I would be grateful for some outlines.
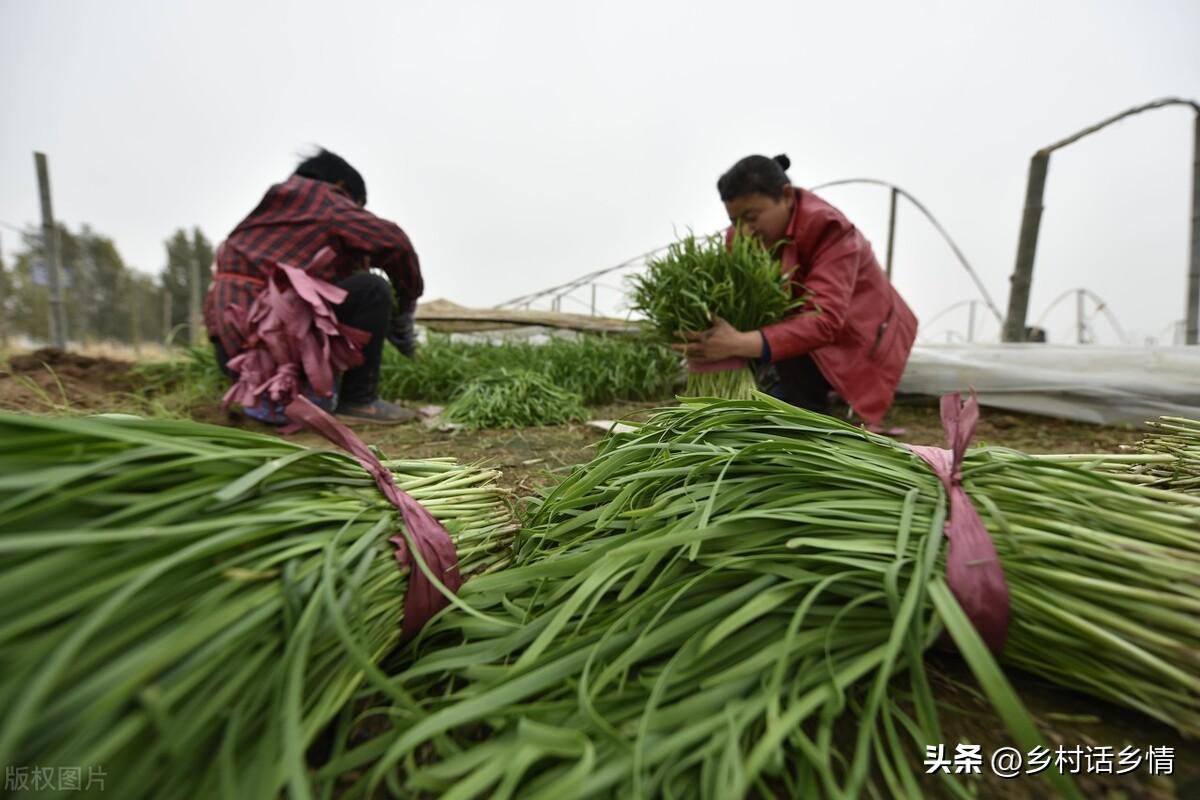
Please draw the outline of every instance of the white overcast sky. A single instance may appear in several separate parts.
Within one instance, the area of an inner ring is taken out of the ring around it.
[[[48,153],[57,215],[73,227],[85,222],[113,239],[129,264],[152,273],[166,261],[163,241],[176,227],[198,225],[214,240],[223,237],[314,143],[343,154],[366,176],[371,209],[406,228],[421,255],[429,298],[486,306],[613,264],[671,240],[678,229],[713,230],[725,222],[714,181],[740,156],[788,152],[793,182],[805,187],[840,178],[872,177],[900,184],[928,206],[960,244],[1003,311],[1014,259],[1029,156],[1037,149],[1117,111],[1164,95],[1200,98],[1200,3],[1159,1],[883,2],[310,2],[0,0],[0,221],[22,227],[39,221],[32,151]],[[1136,337],[1155,336],[1183,315],[1190,211],[1193,114],[1183,107],[1138,116],[1053,155],[1029,321],[1062,292],[1084,285],[1099,294]],[[911,207],[901,207],[895,255],[897,285],[923,320],[977,294],[950,252]],[[883,259],[888,194],[883,189],[837,188],[824,193],[866,233]],[[1048,320],[1053,340],[1069,337],[1074,321],[1073,301]],[[964,308],[925,332],[943,339],[946,328],[966,329]],[[17,250],[17,234],[2,227],[5,255]],[[1101,340],[1114,341],[1106,322],[1097,322]]]

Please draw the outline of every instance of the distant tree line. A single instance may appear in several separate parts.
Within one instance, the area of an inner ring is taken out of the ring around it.
[[[199,266],[202,299],[211,280],[212,244],[197,227],[190,232],[181,228],[165,241],[166,262],[155,277],[132,269],[125,263],[112,240],[83,224],[76,233],[60,223],[58,230],[61,264],[60,282],[69,342],[79,344],[148,342],[186,344],[189,340],[190,273],[193,262]],[[22,234],[22,246],[11,265],[6,264],[0,252],[0,346],[8,339],[23,337],[40,344],[52,341],[50,326],[50,272],[41,229],[29,229]]]

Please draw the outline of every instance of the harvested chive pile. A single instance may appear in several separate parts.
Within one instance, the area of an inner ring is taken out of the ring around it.
[[[1156,486],[1193,495],[1200,496],[1200,420],[1175,417],[1163,417],[1146,424],[1151,428],[1150,433],[1137,444],[1137,449],[1143,457],[1140,463],[1130,464],[1126,473],[1144,485]]]
[[[1138,473],[1156,479],[1156,484],[1172,490],[1200,496],[1200,420],[1175,417],[1163,417],[1150,423],[1151,433],[1138,444],[1138,450],[1148,455],[1165,455],[1172,459],[1168,462],[1147,463]]]
[[[448,421],[464,425],[470,429],[489,428],[511,428],[559,425],[586,419],[586,412],[577,393],[561,388],[544,376],[528,370],[511,370],[503,368],[477,378],[466,384],[445,411],[444,416]]]
[[[1000,665],[985,647],[944,580],[946,494],[928,466],[901,444],[761,396],[752,402],[685,403],[660,412],[635,432],[608,438],[597,456],[544,498],[520,539],[512,567],[467,583],[460,597],[487,618],[448,610],[426,629],[419,659],[392,681],[415,701],[393,706],[392,730],[336,758],[325,771],[367,770],[346,796],[362,798],[384,783],[398,796],[491,797],[920,797],[935,789],[965,798],[973,789],[970,775],[925,775],[919,765],[926,744],[941,742],[939,705],[924,667],[925,651],[947,632],[1006,726],[1012,744],[1023,751],[1045,743],[999,665],[1012,666],[1152,716],[1188,735],[1200,735],[1200,584],[1200,506],[1164,501],[1166,494],[1004,450],[972,450],[962,467],[965,486],[1000,552],[1011,596],[1011,625]],[[1049,796],[1081,797],[1070,777],[1048,769],[1031,791]]]
[[[1099,472],[1113,479],[1140,485],[1149,489],[1156,488],[1175,493],[1168,499],[1200,502],[1200,420],[1177,417],[1162,417],[1146,423],[1151,431],[1132,448],[1133,452],[1112,453],[1039,455],[1039,459],[1056,463],[1068,463]],[[1181,498],[1181,494],[1191,496]]]
[[[0,419],[0,699],[0,764],[99,767],[115,797],[275,797],[286,785],[293,797],[308,796],[310,777],[304,753],[318,733],[371,681],[382,682],[375,665],[399,644],[407,579],[387,539],[400,531],[400,518],[355,459],[254,433],[196,423],[128,417],[46,418],[1,414]],[[504,566],[513,529],[506,495],[494,485],[495,473],[436,460],[386,461],[398,483],[446,526],[456,542],[463,576]]]
[[[647,339],[587,334],[572,340],[555,338],[543,344],[513,341],[497,344],[455,342],[445,335],[432,334],[418,349],[416,358],[406,358],[390,347],[385,349],[380,379],[380,395],[389,399],[449,401],[464,384],[499,369],[536,371],[564,390],[578,393],[586,405],[602,405],[617,401],[665,400],[672,397],[677,382],[682,383],[681,358],[661,343]]]
[[[790,279],[782,274],[780,263],[753,237],[738,233],[728,248],[721,234],[698,238],[692,235],[672,245],[665,256],[648,261],[644,274],[632,277],[632,309],[645,315],[663,338],[677,342],[681,331],[703,331],[711,327],[713,315],[723,318],[739,331],[751,331],[781,320],[786,314],[802,305],[805,300],[793,296]],[[748,368],[723,373],[692,373],[688,375],[687,395],[747,400],[754,389],[754,377]]]

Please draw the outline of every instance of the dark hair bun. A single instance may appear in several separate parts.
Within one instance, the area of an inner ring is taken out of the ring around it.
[[[751,155],[740,160],[718,180],[718,191],[723,202],[728,202],[735,198],[755,194],[762,194],[777,200],[784,198],[790,182],[785,170],[791,165],[787,155],[778,155],[772,158],[761,155]]]

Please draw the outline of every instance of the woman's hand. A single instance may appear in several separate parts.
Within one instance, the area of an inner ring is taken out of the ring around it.
[[[688,343],[670,345],[673,349],[692,359],[699,361],[716,361],[728,358],[739,358],[756,359],[762,356],[762,335],[757,331],[740,332],[724,319],[714,315],[711,328],[702,332],[682,331],[678,334]]]

